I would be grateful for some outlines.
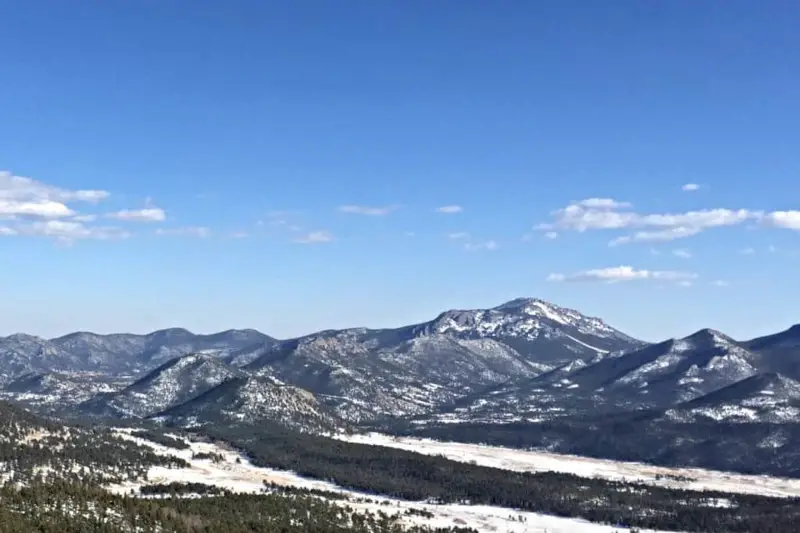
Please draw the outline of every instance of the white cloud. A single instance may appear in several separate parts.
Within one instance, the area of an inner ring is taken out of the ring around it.
[[[160,222],[166,220],[166,214],[163,209],[151,206],[140,209],[126,209],[112,213],[106,214],[107,217],[125,221],[138,222]]]
[[[631,212],[620,213],[612,210],[587,208],[578,204],[573,204],[554,212],[556,222],[537,225],[537,229],[549,231],[553,231],[558,229],[582,232],[589,230],[608,229],[617,229],[629,227],[636,221],[638,215]]]
[[[688,192],[697,191],[700,187],[698,184],[694,183],[688,183],[682,186],[682,190]]]
[[[469,252],[486,251],[492,251],[498,249],[499,246],[497,242],[493,240],[486,241],[480,242],[475,243],[471,242],[464,243],[464,249]]]
[[[463,207],[459,205],[448,205],[442,206],[437,208],[436,211],[440,213],[447,214],[454,214],[459,213],[463,211]]]
[[[689,281],[697,278],[697,274],[677,271],[665,271],[639,270],[627,265],[622,266],[588,270],[571,274],[555,273],[551,274],[547,277],[547,281],[558,282],[605,282],[609,283],[625,281],[647,280],[676,282]]]
[[[472,236],[466,232],[454,232],[446,234],[446,237],[451,240],[462,242],[462,246],[464,250],[469,252],[488,251],[492,251],[498,249],[499,245],[495,240],[489,240],[476,242],[472,240]]]
[[[755,249],[751,247],[747,247],[740,250],[739,251],[740,254],[745,255],[752,255],[756,253]]]
[[[800,210],[791,210],[787,211],[775,211],[764,215],[762,221],[765,225],[775,227],[800,231]]]
[[[330,242],[334,240],[334,236],[330,232],[326,230],[318,230],[306,234],[294,239],[294,242],[304,244],[308,244],[323,243]]]
[[[549,231],[544,233],[544,237],[551,240],[558,238],[559,235],[558,232],[553,231]]]
[[[72,217],[71,216],[71,220],[79,222],[92,222],[98,219],[97,215],[91,214],[85,214],[83,215],[76,215]]]
[[[632,207],[631,203],[608,198],[590,198],[579,201],[575,204],[586,208],[603,209],[619,209]]]
[[[185,236],[202,238],[206,238],[210,236],[211,232],[209,228],[201,226],[185,226],[187,227],[167,228],[159,228],[155,230],[156,235],[163,236]]]
[[[609,242],[609,246],[614,246],[634,242],[664,242],[689,237],[700,233],[702,230],[698,228],[679,227],[664,230],[650,231],[639,231],[631,235],[618,237]]]
[[[30,178],[12,175],[9,171],[0,172],[0,219],[10,220],[12,223],[0,229],[0,235],[7,236],[15,235],[19,236],[51,238],[66,244],[85,239],[101,240],[124,239],[131,235],[127,230],[114,226],[106,226],[89,224],[97,220],[97,215],[90,213],[80,213],[75,209],[75,204],[95,204],[106,199],[111,195],[107,191],[91,189],[68,189],[47,184]]]
[[[66,205],[62,203],[50,200],[27,201],[9,200],[0,199],[0,215],[12,218],[19,216],[45,218],[59,218],[73,215],[75,212]]]
[[[230,233],[230,237],[233,239],[242,239],[247,238],[251,235],[246,231],[234,231]]]
[[[727,281],[721,280],[715,280],[711,282],[711,285],[719,287],[725,287],[729,286],[729,283]]]
[[[682,227],[706,229],[715,227],[735,225],[762,216],[763,212],[744,209],[733,210],[722,208],[716,208],[673,214],[653,214],[641,216],[635,221],[637,225],[667,227]]]
[[[590,198],[569,205],[553,212],[554,221],[540,224],[535,229],[548,232],[557,230],[583,232],[594,230],[610,230],[639,229],[635,233],[614,238],[609,244],[613,246],[633,242],[643,242],[666,241],[689,237],[711,228],[737,225],[749,220],[760,220],[767,216],[774,220],[780,219],[784,227],[793,225],[793,215],[766,214],[762,211],[743,209],[734,210],[723,208],[697,210],[680,213],[666,213],[644,214],[627,209],[631,204],[610,199]]]
[[[373,206],[346,205],[342,205],[337,209],[342,213],[366,215],[369,216],[384,216],[389,214],[393,211],[397,209],[397,206],[371,207]]]
[[[60,220],[45,220],[22,224],[11,230],[15,232],[8,235],[18,235],[38,237],[48,237],[56,239],[64,243],[69,243],[79,240],[113,240],[129,238],[132,234],[120,228],[109,226],[88,226],[80,222]]]
[[[685,249],[675,249],[677,250],[673,250],[673,255],[677,256],[675,257],[685,258],[687,259],[692,257],[692,253],[689,250]]]
[[[69,190],[49,185],[27,177],[16,176],[7,171],[0,171],[0,199],[24,202],[28,201],[32,202],[49,201],[64,203],[77,202],[96,203],[109,197],[110,193],[100,190]]]

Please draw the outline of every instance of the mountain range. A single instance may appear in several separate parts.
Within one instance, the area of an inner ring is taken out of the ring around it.
[[[665,457],[691,440],[695,429],[708,424],[734,424],[742,428],[765,425],[784,435],[800,422],[800,326],[757,339],[739,341],[708,328],[683,338],[646,344],[593,317],[534,298],[519,298],[490,309],[448,310],[427,322],[390,329],[329,330],[282,341],[253,330],[230,330],[210,335],[197,335],[183,329],[162,330],[145,335],[76,333],[49,340],[22,334],[0,338],[0,396],[46,412],[105,419],[145,419],[182,426],[217,423],[252,424],[268,421],[316,432],[358,427],[446,434],[453,438],[482,441],[502,427],[527,432],[518,443],[574,451],[575,442],[567,443],[556,426],[605,428],[607,424],[647,424],[647,431],[672,431],[680,424],[687,437],[662,451]],[[593,441],[577,451],[594,455],[626,453],[619,439],[607,450]],[[779,446],[773,446],[774,462],[786,463]]]

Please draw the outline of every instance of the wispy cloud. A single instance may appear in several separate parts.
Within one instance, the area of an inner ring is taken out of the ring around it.
[[[688,183],[683,185],[681,189],[686,192],[689,192],[696,191],[700,188],[699,184],[693,183]]]
[[[686,249],[677,249],[672,252],[676,257],[684,258],[687,259],[692,257],[692,253],[688,250]]]
[[[307,244],[312,244],[325,243],[330,242],[334,240],[334,236],[330,232],[326,230],[316,230],[300,236],[294,239],[294,243]]]
[[[13,235],[54,238],[60,242],[69,244],[79,240],[114,240],[125,239],[131,236],[131,233],[121,228],[112,226],[88,226],[80,222],[60,220],[44,220],[30,223],[12,230],[8,235]]]
[[[119,220],[133,222],[161,222],[166,220],[166,214],[164,210],[160,208],[151,206],[140,209],[125,209],[112,213],[106,214],[107,217]]]
[[[703,230],[699,228],[683,227],[682,226],[663,230],[651,231],[640,231],[633,234],[619,237],[613,239],[609,242],[609,246],[617,246],[623,244],[634,242],[663,242],[690,237],[699,233]]]
[[[654,270],[636,269],[631,266],[625,265],[621,266],[587,270],[570,274],[558,273],[552,273],[547,277],[547,281],[556,282],[605,282],[610,283],[626,281],[635,281],[650,280],[654,281],[679,282],[691,281],[699,277],[694,273],[666,270]]]
[[[751,247],[747,247],[739,250],[739,253],[743,255],[752,255],[756,253],[755,249]]]
[[[493,240],[486,240],[488,241],[476,242],[468,242],[464,244],[464,250],[469,252],[488,251],[492,251],[497,250],[499,246],[497,242]]]
[[[749,220],[761,220],[766,218],[784,227],[791,227],[794,223],[792,212],[772,213],[766,214],[762,211],[743,209],[734,210],[725,208],[706,209],[679,213],[664,213],[644,214],[631,210],[629,202],[621,202],[611,199],[590,198],[569,205],[553,212],[554,221],[537,225],[538,230],[548,232],[557,230],[583,232],[597,230],[625,230],[638,229],[634,233],[617,237],[610,241],[609,245],[613,246],[635,242],[648,242],[669,241],[689,237],[711,228],[737,225]]]
[[[108,197],[109,192],[98,190],[73,190],[65,189],[46,184],[27,177],[17,176],[8,171],[0,171],[0,216],[7,218],[23,217],[28,218],[61,218],[76,214],[75,210],[66,205],[72,203],[96,203]]]
[[[589,198],[577,202],[574,204],[583,207],[595,209],[619,209],[632,207],[631,202],[620,201],[610,198]]]
[[[436,211],[440,213],[447,214],[455,214],[463,212],[463,207],[459,205],[447,205],[436,208]]]
[[[64,203],[78,202],[91,203],[96,203],[109,197],[111,193],[101,190],[70,190],[46,184],[28,177],[16,176],[8,171],[0,171],[0,199],[11,201],[27,202],[48,201]]]
[[[553,231],[549,231],[544,233],[544,237],[547,239],[552,240],[557,239],[559,235],[558,232]]]
[[[79,205],[96,204],[108,198],[111,193],[97,189],[69,189],[47,184],[27,177],[17,176],[7,171],[0,171],[0,219],[10,221],[0,229],[0,236],[40,237],[51,238],[63,244],[69,244],[79,240],[104,240],[123,239],[132,235],[127,230],[114,226],[90,224],[97,220],[97,215],[92,213],[82,213],[77,210]]]
[[[462,243],[463,250],[470,252],[489,251],[498,250],[499,246],[496,241],[491,239],[482,241],[475,241],[470,233],[464,232],[453,232],[445,234],[446,238],[450,240]]]
[[[393,205],[391,206],[383,206],[379,207],[373,206],[349,205],[343,205],[338,207],[338,210],[343,213],[364,215],[369,216],[385,216],[396,210],[398,207]]]
[[[163,236],[182,236],[191,237],[206,238],[211,235],[211,231],[209,228],[202,226],[185,226],[187,227],[165,228],[159,228],[155,230],[156,235]]]
[[[718,279],[711,282],[711,285],[718,287],[726,287],[730,285],[727,281],[721,280]]]

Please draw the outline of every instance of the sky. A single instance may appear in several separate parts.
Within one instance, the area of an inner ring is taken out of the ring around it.
[[[487,308],[517,297],[538,297],[597,317],[635,337],[656,341],[712,326],[740,340],[781,330],[800,321],[800,31],[800,3],[792,1],[477,1],[330,2],[53,0],[0,0],[0,335],[22,332],[51,337],[73,331],[142,332],[178,325],[200,333],[253,327],[280,339],[341,326],[389,327],[428,320],[447,308]]]

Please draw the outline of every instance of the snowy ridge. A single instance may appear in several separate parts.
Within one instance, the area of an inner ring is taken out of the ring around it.
[[[20,376],[6,384],[0,392],[0,398],[13,400],[29,407],[40,407],[45,410],[59,406],[63,407],[76,406],[98,395],[112,393],[121,389],[126,385],[126,380],[110,377],[100,373],[74,372],[49,372],[47,373],[31,373]]]
[[[198,353],[183,356],[169,361],[119,392],[108,395],[99,396],[81,406],[86,413],[111,413],[126,417],[144,417],[164,410],[187,401],[227,381],[244,375],[241,371],[227,365],[214,355]]]
[[[754,376],[667,411],[664,415],[674,420],[689,421],[700,418],[739,423],[765,422],[779,424],[800,422],[800,382],[791,379],[779,374],[769,373]]]
[[[168,421],[189,427],[206,424],[225,423],[237,423],[256,424],[268,421],[275,422],[296,430],[311,432],[337,431],[347,426],[328,409],[319,403],[313,394],[300,388],[277,384],[270,379],[253,377],[238,377],[226,381],[191,400],[157,414],[154,418],[163,421]]]
[[[88,332],[77,332],[53,339],[46,339],[23,334],[16,334],[0,339],[0,375],[9,378],[32,372],[71,371],[102,372],[111,375],[139,373],[149,370],[173,358],[201,351],[213,350],[222,355],[256,345],[272,343],[274,339],[254,330],[231,330],[209,335],[199,335],[180,328],[173,328],[153,332],[145,335],[123,334],[102,335]]]
[[[429,413],[460,395],[479,390],[490,385],[525,376],[533,376],[550,369],[547,365],[527,361],[507,345],[492,339],[460,339],[445,335],[431,334],[408,337],[405,331],[380,331],[359,329],[323,333],[279,344],[244,368],[259,375],[272,375],[284,382],[295,384],[311,391],[322,398],[344,418],[355,422],[383,416],[399,416]]]
[[[560,307],[546,301],[534,298],[519,298],[490,309],[482,310],[452,310],[443,313],[433,321],[415,327],[416,332],[446,334],[471,338],[491,338],[505,342],[520,352],[523,356],[545,363],[573,360],[577,357],[589,357],[615,350],[638,347],[644,344],[609,326],[599,318],[586,316],[574,310]]]

